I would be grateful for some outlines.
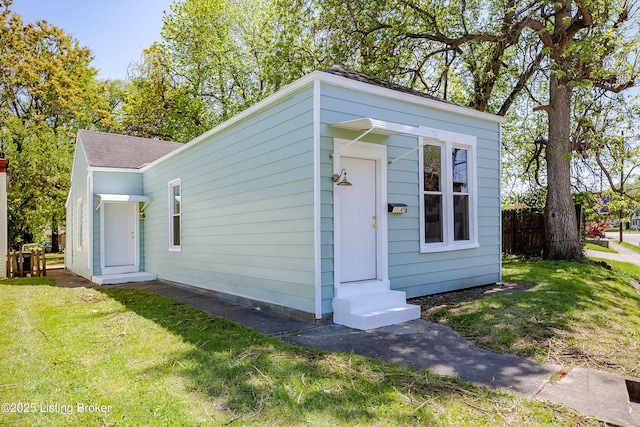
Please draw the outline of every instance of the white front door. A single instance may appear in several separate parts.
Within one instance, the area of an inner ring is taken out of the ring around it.
[[[352,186],[337,186],[336,191],[340,191],[340,208],[341,282],[353,282],[377,279],[377,221],[376,186],[376,160],[345,157],[341,157],[341,165],[348,173],[348,179]]]
[[[353,142],[338,139],[334,141],[334,151],[341,152],[334,159],[334,173],[339,173],[344,168],[348,180],[352,186],[334,185],[334,275],[335,297],[348,295],[364,295],[389,286],[388,269],[387,228],[386,171],[387,155],[386,146],[359,141]]]
[[[102,273],[109,274],[137,272],[139,270],[138,259],[137,228],[137,203],[104,203],[102,206]]]

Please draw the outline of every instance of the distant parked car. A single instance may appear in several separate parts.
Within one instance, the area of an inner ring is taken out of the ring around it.
[[[586,237],[591,238],[595,238],[597,241],[598,239],[606,237],[604,231],[593,229],[592,229],[588,231],[587,230]]]

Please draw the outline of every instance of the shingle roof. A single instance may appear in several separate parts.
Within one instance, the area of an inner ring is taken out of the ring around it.
[[[137,137],[84,130],[78,131],[78,137],[81,142],[90,166],[95,167],[126,168],[139,169],[182,146],[183,144]]]
[[[451,104],[453,103],[450,102],[423,92],[400,85],[369,75],[347,68],[341,65],[336,64],[323,71],[324,72],[340,76],[365,83],[401,92],[418,96],[429,99]]]

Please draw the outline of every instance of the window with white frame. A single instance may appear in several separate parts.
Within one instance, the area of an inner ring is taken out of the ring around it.
[[[83,199],[79,198],[77,201],[76,210],[76,244],[77,250],[82,250],[83,248]]]
[[[476,216],[477,212],[475,186],[476,175],[475,160],[476,138],[472,136],[437,130],[438,139],[427,139],[422,143],[420,162],[423,173],[420,185],[421,193],[421,251],[431,251],[452,250],[478,246]]]
[[[170,239],[169,246],[170,250],[179,250],[181,247],[181,180],[176,180],[169,183],[169,206],[170,228]]]

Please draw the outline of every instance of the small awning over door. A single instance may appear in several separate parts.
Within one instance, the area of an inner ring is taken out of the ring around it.
[[[96,208],[97,211],[103,203],[106,202],[142,202],[146,204],[150,201],[150,198],[146,196],[138,195],[114,194],[96,194],[101,198],[100,202]]]
[[[381,135],[409,135],[423,138],[423,143],[394,159],[388,162],[391,164],[398,160],[419,149],[429,141],[437,141],[442,142],[437,130],[433,129],[408,125],[371,118],[361,118],[353,120],[341,122],[330,125],[332,127],[359,131],[363,133],[349,143],[340,150],[332,154],[332,158],[369,133]]]
[[[361,131],[367,131],[374,134],[385,135],[401,134],[428,137],[438,139],[437,131],[393,122],[369,118],[363,118],[359,119],[341,122],[330,125],[331,127],[354,130]]]

